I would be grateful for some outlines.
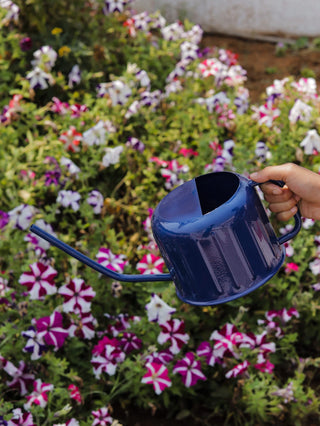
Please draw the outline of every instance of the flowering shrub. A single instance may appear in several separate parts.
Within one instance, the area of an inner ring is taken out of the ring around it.
[[[173,188],[196,175],[223,170],[233,170],[245,175],[265,165],[292,161],[318,172],[320,167],[319,98],[315,80],[309,77],[296,80],[289,76],[267,88],[258,105],[251,105],[244,71],[234,53],[218,47],[201,48],[202,28],[187,21],[169,23],[158,13],[137,13],[131,0],[44,1],[0,0],[0,139],[1,143],[0,168],[1,196],[0,231],[0,418],[3,425],[33,424],[98,425],[127,423],[124,412],[134,405],[153,413],[163,409],[177,420],[187,417],[203,424],[222,420],[227,424],[311,424],[319,415],[319,304],[320,249],[319,224],[305,218],[299,236],[285,244],[286,260],[278,274],[266,285],[247,296],[224,305],[203,308],[186,305],[176,297],[173,283],[122,283],[105,278],[56,249],[29,231],[30,224],[38,225],[117,273],[152,274],[168,272],[152,235],[150,221],[154,207]],[[282,228],[270,217],[279,235],[293,225]]]

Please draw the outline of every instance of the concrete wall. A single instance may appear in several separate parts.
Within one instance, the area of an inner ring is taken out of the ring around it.
[[[284,38],[295,38],[303,36],[315,37],[320,36],[320,0],[134,0],[131,6],[139,12],[144,11],[153,12],[159,9],[170,23],[180,18],[186,17],[195,24],[199,24],[207,32],[241,36],[253,38],[273,37]]]

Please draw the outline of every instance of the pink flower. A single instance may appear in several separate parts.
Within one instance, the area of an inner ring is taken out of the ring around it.
[[[39,379],[33,382],[34,389],[33,391],[30,395],[26,397],[28,402],[24,404],[24,406],[25,410],[29,411],[32,405],[33,404],[38,405],[42,408],[43,408],[47,405],[48,397],[47,393],[53,390],[54,386],[52,384],[42,383],[41,379]]]
[[[296,263],[290,262],[291,263],[287,263],[285,268],[285,272],[288,274],[290,274],[292,272],[298,272],[299,268],[299,267]]]
[[[63,286],[59,289],[58,293],[62,295],[64,299],[63,307],[63,311],[69,313],[67,312],[77,313],[75,314],[89,312],[91,308],[91,301],[96,294],[93,290],[91,286],[85,284],[84,280],[79,278],[74,278],[67,284]]]
[[[225,377],[227,378],[236,377],[241,374],[242,374],[247,371],[247,370],[249,366],[250,365],[248,361],[245,360],[245,361],[237,365],[226,373]]]
[[[220,331],[215,331],[211,334],[210,339],[216,341],[214,348],[216,356],[222,358],[225,356],[232,356],[238,358],[239,356],[236,350],[237,348],[243,340],[243,334],[239,332],[233,324],[227,323],[223,327]]]
[[[173,373],[178,373],[182,376],[182,380],[186,387],[190,387],[195,385],[199,380],[206,380],[205,376],[201,370],[201,362],[195,360],[194,354],[192,352],[188,352],[183,359],[177,362],[173,368]]]
[[[172,354],[168,349],[158,352],[154,352],[146,356],[145,359],[146,363],[150,363],[165,364],[165,365],[169,363],[173,360],[174,356],[174,354]]]
[[[25,272],[20,276],[19,281],[20,284],[26,286],[30,294],[30,300],[43,300],[47,294],[48,295],[55,294],[57,290],[54,283],[54,279],[57,275],[57,271],[50,266],[48,266],[40,262],[36,262],[30,265],[31,272]]]
[[[272,127],[273,123],[274,120],[280,116],[280,110],[273,105],[273,102],[270,98],[264,105],[259,107],[260,108],[254,107],[251,108],[255,111],[254,117],[258,122],[260,125],[264,124],[268,127]]]
[[[87,111],[88,111],[88,109],[86,105],[75,104],[70,106],[71,113],[71,117],[73,118],[77,118],[81,116],[81,114]],[[80,132],[79,135],[81,135]]]
[[[69,104],[65,102],[60,101],[57,97],[53,97],[52,99],[53,103],[50,110],[61,115],[63,115],[67,113],[69,108]]]
[[[168,372],[167,368],[163,365],[151,362],[153,363],[147,363],[145,367],[146,367],[148,371],[142,378],[141,382],[147,384],[152,384],[155,392],[157,395],[161,394],[164,389],[171,386],[172,382],[168,376]]]
[[[91,414],[93,415],[94,419],[92,426],[107,426],[108,424],[112,424],[113,420],[113,419],[109,414],[108,408],[107,407],[103,407],[96,411],[92,411]]]
[[[68,387],[68,389],[70,393],[70,398],[75,400],[78,404],[82,404],[82,399],[79,388],[75,385],[74,384],[70,384]]]
[[[93,370],[96,377],[99,378],[104,371],[111,376],[115,374],[116,370],[117,364],[124,361],[125,357],[125,353],[121,350],[119,341],[116,339],[109,339],[105,336],[103,340],[99,342],[100,344],[94,348],[93,353],[98,355],[94,355],[91,360],[91,364],[93,365]]]
[[[199,153],[190,148],[182,148],[179,150],[179,154],[183,155],[184,157],[197,156],[199,155]]]
[[[114,271],[119,273],[123,272],[124,268],[127,263],[126,259],[125,261],[125,256],[121,254],[117,255],[113,254],[111,250],[107,248],[102,247],[101,249],[100,247],[98,254],[96,255],[98,262],[99,263],[103,266]]]
[[[62,133],[59,139],[65,146],[65,150],[73,152],[77,152],[81,151],[79,146],[82,139],[82,135],[79,131],[78,133],[76,129],[74,126],[70,126],[69,130],[66,131]]]
[[[258,361],[254,366],[254,367],[262,372],[268,372],[266,373],[272,374],[274,368],[274,364],[273,364],[268,360],[265,358],[263,354],[260,354],[259,353],[257,362]]]
[[[185,328],[184,321],[177,319],[171,319],[165,323],[159,324],[162,330],[158,337],[158,343],[162,344],[169,341],[171,345],[168,349],[174,354],[179,353],[183,345],[189,341],[189,335],[184,332]]]
[[[44,317],[37,320],[36,321],[37,334],[39,339],[44,341],[48,345],[53,345],[57,350],[63,346],[65,340],[68,336],[68,331],[63,328],[63,318],[61,313],[55,310],[50,316]]]
[[[136,265],[138,271],[139,270],[141,274],[154,274],[163,273],[164,261],[162,258],[151,253],[149,253],[144,255],[140,262],[138,262],[137,267]]]
[[[136,349],[140,349],[142,346],[142,340],[140,339],[133,333],[124,332],[120,340],[120,344],[123,350],[126,354],[128,354],[134,350]]]
[[[76,319],[72,318],[71,320],[71,324],[69,327],[68,332],[70,337],[77,337],[81,339],[86,339],[91,340],[95,335],[95,327],[97,324],[97,322],[90,312],[80,313]]]

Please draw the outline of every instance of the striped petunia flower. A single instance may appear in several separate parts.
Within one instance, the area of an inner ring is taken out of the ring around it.
[[[43,300],[46,295],[51,295],[56,293],[57,289],[55,285],[54,280],[57,274],[57,271],[49,265],[46,265],[41,262],[36,262],[30,265],[31,271],[24,272],[19,279],[19,283],[27,287],[31,300]]]
[[[91,301],[96,294],[92,287],[85,284],[84,280],[80,278],[73,278],[69,283],[59,288],[58,293],[62,295],[64,299],[63,306],[63,311],[67,313],[71,312],[77,314],[81,313],[90,312],[91,308]]]
[[[61,312],[55,311],[49,316],[43,317],[35,321],[37,332],[38,338],[43,340],[47,345],[53,345],[57,350],[63,346],[65,340],[68,336],[68,332],[63,326],[63,318]]]
[[[171,319],[165,323],[160,324],[161,330],[162,330],[157,339],[158,343],[163,344],[168,341],[170,344],[169,350],[174,354],[179,353],[181,349],[189,340],[189,335],[185,331],[185,327],[184,320],[175,319]]]
[[[99,263],[103,266],[116,272],[123,272],[124,268],[127,263],[125,255],[119,254],[117,255],[112,253],[112,252],[109,248],[102,247],[97,254],[96,257]]]
[[[137,270],[139,270],[141,274],[154,274],[163,273],[164,261],[160,256],[157,256],[151,253],[149,253],[144,255],[140,262],[137,263]]]
[[[173,368],[173,373],[178,373],[182,376],[182,380],[185,386],[188,387],[194,386],[200,380],[206,380],[205,376],[201,370],[201,362],[195,359],[194,353],[188,352],[183,359],[178,361]]]
[[[152,362],[153,363],[147,363],[145,367],[146,367],[148,371],[142,378],[141,382],[147,384],[152,384],[155,392],[158,395],[162,393],[165,388],[170,387],[172,383],[168,375],[168,370],[165,365]]]

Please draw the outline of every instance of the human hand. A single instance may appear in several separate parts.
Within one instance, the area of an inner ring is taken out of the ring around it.
[[[269,209],[276,214],[279,220],[286,221],[290,219],[297,211],[299,206],[300,212],[303,217],[310,218],[316,220],[320,220],[320,175],[305,168],[292,163],[288,163],[278,166],[269,166],[257,172],[251,174],[250,177],[254,182],[263,183],[260,187],[264,194],[265,199],[269,204]],[[267,182],[269,180],[281,180],[285,182],[285,186],[281,188],[275,184]]]

